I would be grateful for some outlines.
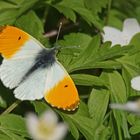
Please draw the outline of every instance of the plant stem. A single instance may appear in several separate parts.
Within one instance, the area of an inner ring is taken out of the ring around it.
[[[2,113],[0,114],[3,115],[8,114],[9,113],[17,107],[21,102],[20,100],[17,100],[12,104]]]
[[[108,0],[108,6],[106,19],[105,21],[105,25],[108,25],[109,18],[110,14],[111,4],[112,4],[112,0]]]

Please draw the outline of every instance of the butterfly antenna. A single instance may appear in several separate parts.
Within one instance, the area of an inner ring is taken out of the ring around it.
[[[62,22],[60,22],[60,23],[57,35],[56,40],[56,44],[57,44],[60,33],[62,26]]]
[[[60,22],[59,28],[57,34],[56,40],[53,48],[55,50],[59,50],[61,48],[58,44],[58,40],[62,26],[62,22]]]

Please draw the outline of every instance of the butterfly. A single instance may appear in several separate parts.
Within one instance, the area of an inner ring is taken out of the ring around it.
[[[44,98],[51,106],[56,107],[60,109],[67,110],[69,111],[74,110],[78,107],[79,103],[79,99],[78,92],[73,81],[62,65],[57,61],[56,54],[56,49],[54,48],[48,49],[43,46],[40,42],[30,35],[22,30],[16,27],[9,25],[0,27],[0,53],[2,56],[4,58],[0,67],[0,78],[4,85],[9,88],[14,90],[13,92],[16,98],[22,100],[33,100],[40,99]]]

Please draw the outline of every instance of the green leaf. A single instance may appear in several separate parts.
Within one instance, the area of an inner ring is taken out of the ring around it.
[[[71,119],[68,118],[70,117],[67,117],[67,115],[62,114],[64,115],[60,114],[63,119],[69,126],[70,131],[74,138],[77,140],[79,139],[79,133],[78,129],[75,125]]]
[[[133,135],[140,133],[140,121],[139,116],[135,116],[137,115],[130,114],[127,118],[129,123],[132,125],[130,129],[129,128],[129,132]]]
[[[75,135],[74,136],[76,139],[78,136],[77,129],[84,135],[87,140],[94,140],[92,139],[93,137],[93,132],[94,130],[91,124],[93,124],[94,123],[92,119],[88,118],[89,115],[87,106],[82,102],[80,102],[80,105],[78,110],[76,111],[78,112],[72,113],[72,111],[70,115],[70,113],[68,114],[58,111],[58,112],[62,117],[65,120],[69,120],[66,122],[70,125],[69,126],[72,126],[72,128],[69,129],[73,132],[71,133]],[[73,131],[73,126],[74,125],[71,125],[71,121],[76,127],[75,129],[75,126]]]
[[[112,112],[111,111],[109,122],[109,127],[113,128],[111,129],[112,133],[111,140],[119,140],[117,139],[122,140],[123,140],[124,136],[122,134],[121,128],[117,126],[117,124],[115,120]]]
[[[96,54],[100,44],[100,39],[99,35],[95,36],[94,36],[92,40],[90,42],[86,49],[82,52],[81,52],[79,56],[74,59],[71,63],[71,68],[72,70],[71,71],[75,70],[76,68],[81,66],[85,64],[86,63],[88,63],[92,58],[93,60],[93,56]]]
[[[127,96],[134,96],[132,95],[137,96],[139,92],[135,90],[131,87],[131,82],[132,78],[138,75],[139,74],[136,70],[135,72],[136,67],[134,70],[134,67],[129,67],[132,65],[128,65],[124,64],[122,70],[122,75],[125,82],[127,92]]]
[[[70,1],[68,0],[62,0],[61,2],[57,3],[57,7],[59,6],[64,7],[70,9],[71,9],[76,12],[84,19],[85,19],[85,20],[89,25],[94,24],[97,28],[101,30],[102,26],[100,22],[97,21],[97,18],[96,20],[93,14],[92,16],[92,12],[86,8],[84,4],[84,0],[75,1],[75,0]]]
[[[0,131],[0,138],[3,140],[7,140],[11,138],[6,135],[4,133],[3,135]]]
[[[67,56],[65,55],[69,56],[69,55],[74,57],[78,55],[79,54],[81,50],[79,46],[70,46],[68,47],[64,47],[60,49],[61,53],[61,55],[64,55]]]
[[[70,48],[70,46],[75,46],[75,48],[71,47],[72,51],[73,49],[77,51],[76,52],[75,56],[79,55],[79,51],[81,53],[88,45],[91,40],[91,37],[88,35],[81,33],[72,33],[69,35],[64,36],[64,40],[60,40],[59,43],[60,46],[63,46],[63,48],[68,47]],[[59,60],[67,70],[68,72],[71,68],[71,64],[70,66],[71,61],[75,58],[73,54],[64,54],[63,49],[60,50],[60,51],[62,50],[62,54],[61,52],[58,54],[58,58]]]
[[[109,80],[110,86],[111,102],[116,103],[122,103],[126,102],[127,98],[126,94],[126,90],[124,82],[121,75],[116,71],[110,71],[110,72],[108,71],[105,75],[105,77]],[[125,138],[130,138],[130,135],[129,135],[127,122],[126,115],[124,112],[120,112],[115,110],[113,110],[113,113],[117,124],[118,130],[119,132],[121,128],[122,129],[124,134]],[[119,137],[122,137],[122,135],[120,131],[119,133]],[[118,90],[119,88],[119,92]],[[123,129],[124,128],[126,129]]]
[[[75,115],[75,117],[71,117],[72,120],[81,133],[85,136],[86,140],[93,140],[94,134],[93,133],[94,129],[92,128],[91,124],[93,120],[86,117],[80,116],[76,117]]]
[[[14,24],[15,20],[21,15],[33,6],[38,0],[31,0],[28,2],[25,1],[27,0],[24,0],[20,2],[20,4],[19,2],[17,6],[15,3],[16,8],[12,8],[14,9],[9,8],[6,10],[5,11],[5,6],[0,8],[2,9],[0,10],[3,10],[3,12],[1,12],[0,17],[0,25],[9,24]],[[5,2],[5,5],[11,5],[11,2]],[[13,3],[12,5],[14,5]]]
[[[42,101],[33,101],[32,104],[34,105],[35,111],[39,114],[41,114],[45,111],[51,108],[47,105],[48,104]]]
[[[35,37],[36,39],[40,39],[38,38],[42,37],[44,31],[43,26],[40,20],[37,16],[34,11],[29,11],[28,13],[22,16],[16,20],[16,21],[15,25],[20,28],[27,32],[31,35]],[[30,20],[33,22],[29,22],[29,18]]]
[[[18,13],[19,11],[18,16],[23,14],[25,12],[32,8],[34,5],[35,7],[35,4],[39,1],[37,0],[31,0],[27,2],[26,0],[21,1],[23,2],[18,3],[18,6],[20,6],[19,10]]]
[[[139,124],[132,126],[129,131],[131,131],[129,132],[133,135],[140,133],[140,121]]]
[[[101,125],[103,122],[105,114],[107,110],[109,99],[109,91],[106,89],[102,89],[96,90],[98,89],[92,89],[92,91],[89,98],[88,103],[89,112],[91,117],[95,119],[98,123],[98,125]]]
[[[136,33],[138,34],[134,35],[129,44],[132,45],[133,45],[138,48],[140,48],[139,42],[140,38],[140,33]]]
[[[106,82],[99,78],[99,77],[91,75],[85,74],[72,74],[71,76],[74,81],[76,85],[91,86],[95,85],[96,86],[106,86],[107,88],[107,86]]]
[[[83,69],[96,68],[109,68],[109,67],[117,69],[117,68],[121,68],[121,63],[116,59],[120,57],[121,57],[126,54],[133,50],[133,47],[131,46],[124,46],[126,47],[116,46],[111,48],[110,45],[110,43],[108,42],[104,43],[100,48],[100,38],[97,34],[97,36],[94,36],[92,41],[90,42],[88,46],[84,51],[83,53],[81,52],[79,56],[78,56],[74,59],[73,60],[70,64],[70,72]],[[114,61],[111,60],[112,58]],[[109,58],[110,60],[108,60]],[[115,59],[117,60],[114,60]]]
[[[95,140],[109,140],[111,136],[112,132],[111,133],[111,128],[110,127],[106,127],[103,125],[102,125],[98,127],[96,131],[96,133],[94,137]]]
[[[108,77],[110,86],[111,94],[111,99],[112,101],[120,103],[124,103],[126,100],[127,99],[126,94],[126,90],[124,82],[120,74],[116,71],[109,71],[111,72],[107,72]],[[118,90],[119,88],[119,92]]]
[[[1,107],[5,107],[4,108],[12,104],[15,100],[13,96],[12,91],[11,91],[3,86],[3,85],[0,81],[0,94],[2,95],[0,95],[2,99],[1,102]],[[3,110],[2,109],[2,111],[3,111]]]
[[[57,4],[53,6],[60,12],[61,13],[62,13],[68,18],[74,22],[76,22],[76,15],[73,10],[67,7],[65,7],[61,5],[58,4],[57,6]]]
[[[110,9],[108,21],[108,26],[114,27],[119,29],[122,30],[123,22],[122,22],[122,18],[126,18],[125,17],[124,13],[121,12],[115,9]],[[121,18],[121,19],[119,18],[120,16]]]
[[[93,0],[91,1],[89,0],[85,0],[85,4],[87,8],[88,7],[89,10],[93,12],[92,13],[96,16],[99,16],[96,14],[101,13],[102,8],[105,8],[107,5],[109,1],[110,0],[99,0],[101,1],[97,0]]]
[[[65,35],[63,40],[60,40],[59,43],[62,47],[65,46],[63,47],[74,46],[78,46],[78,47],[82,52],[89,44],[89,43],[92,39],[92,37],[86,34],[82,33],[70,33],[69,35]]]
[[[5,108],[7,107],[7,103],[6,102],[3,98],[4,97],[0,96],[0,107]]]
[[[15,134],[8,130],[1,129],[3,130],[0,130],[1,131],[4,133],[1,138],[1,134],[0,133],[0,138],[3,140],[2,138],[5,138],[3,139],[8,138],[6,140],[10,139],[11,140],[27,140],[25,139],[21,136]],[[4,136],[4,134],[5,134],[5,135]]]
[[[112,69],[121,69],[122,68],[122,64],[119,62],[114,61],[110,60],[105,61],[97,62],[90,61],[82,65],[78,66],[75,68],[69,71],[72,72],[77,70],[90,69],[97,68]]]
[[[19,5],[25,1],[23,0],[5,0],[7,3],[15,5]]]
[[[132,89],[131,86],[131,82],[130,82],[132,78],[138,75],[139,73],[139,68],[137,64],[136,65],[136,61],[140,60],[138,59],[137,58],[137,54],[139,53],[131,55],[128,54],[118,59],[117,58],[117,62],[121,63],[122,65],[122,76],[125,82],[127,92],[127,96],[137,95],[138,92],[137,91]]]
[[[4,1],[0,1],[0,12],[2,12],[8,9],[14,9],[18,8],[18,6],[14,4],[9,3]]]
[[[68,115],[64,114],[69,118],[69,121],[70,119],[73,123],[78,129],[85,137],[87,140],[93,140],[93,135],[94,137],[93,132],[94,130],[91,125],[92,121],[92,119],[90,119],[87,117],[82,116],[74,114],[72,117],[72,115]]]
[[[134,114],[129,114],[127,118],[130,125],[136,125],[137,123],[138,120],[139,122],[139,116],[138,116]]]
[[[107,42],[105,43],[101,46],[99,51],[98,52],[97,57],[96,55],[95,60],[102,61],[100,60],[112,59],[123,56],[124,54],[125,56],[127,52],[128,53],[132,51],[133,49],[133,47],[131,45],[129,46],[122,47],[118,45],[117,45],[114,47],[110,47],[110,43]]]
[[[19,135],[23,137],[29,137],[28,133],[27,132],[24,119],[20,116],[12,114],[9,114],[5,115],[1,115],[0,118],[0,125],[1,123],[0,127],[0,131],[1,131],[11,138],[13,138],[15,140],[15,137],[19,137],[17,136]]]
[[[14,9],[12,10],[7,10],[1,13],[0,16],[0,25],[9,24],[13,24],[17,17],[17,13],[18,11]]]
[[[88,61],[93,58],[93,57],[98,51],[100,44],[100,36],[98,35],[96,36],[94,36],[87,48],[84,50],[84,52],[79,55],[75,61],[78,61],[78,63],[82,63],[86,61]],[[90,53],[91,52],[93,53]]]

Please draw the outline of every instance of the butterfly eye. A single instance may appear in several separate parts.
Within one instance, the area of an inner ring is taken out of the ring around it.
[[[22,39],[21,38],[21,36],[19,36],[18,40]]]
[[[66,87],[68,87],[68,85],[63,86]]]

